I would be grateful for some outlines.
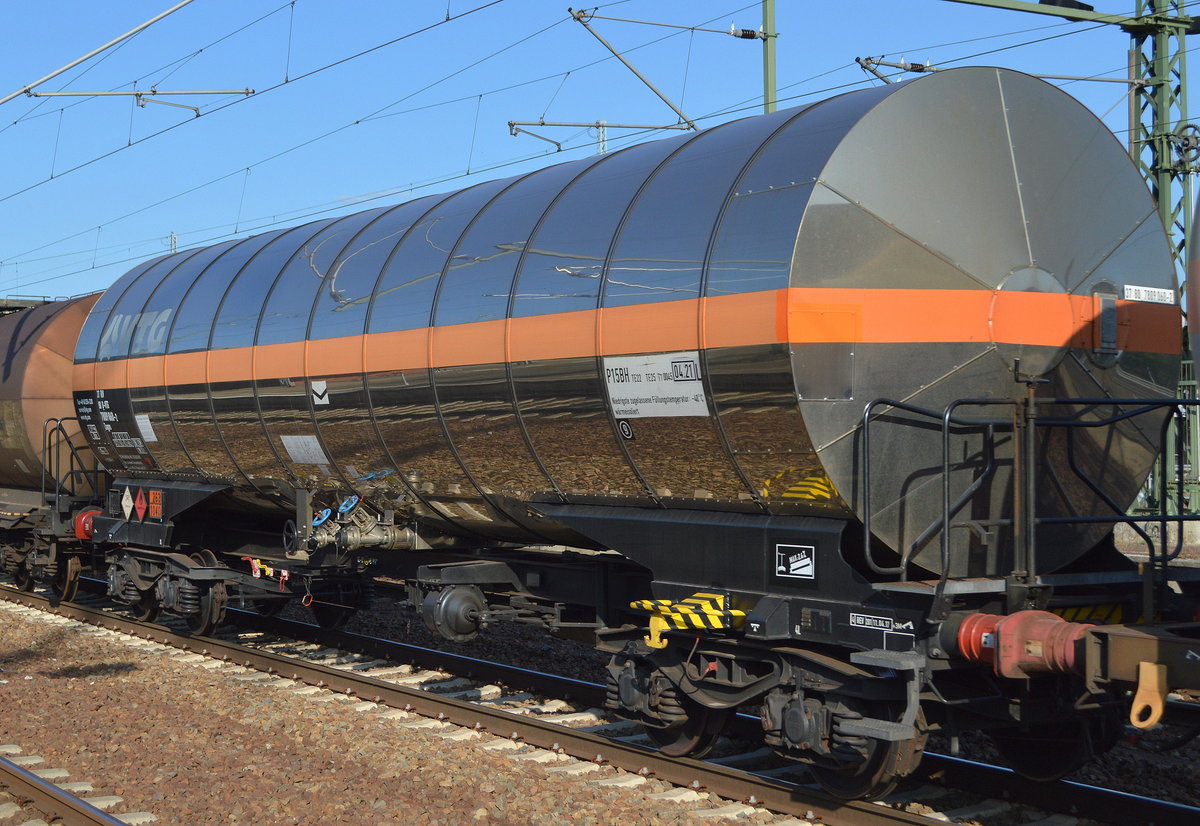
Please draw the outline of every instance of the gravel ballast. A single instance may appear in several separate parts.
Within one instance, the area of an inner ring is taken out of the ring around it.
[[[695,822],[690,810],[719,801],[680,804],[651,800],[643,792],[663,792],[667,787],[652,781],[634,790],[600,786],[472,745],[449,742],[428,731],[403,728],[403,719],[385,719],[328,693],[296,694],[290,685],[269,687],[233,678],[239,668],[129,645],[56,619],[49,622],[0,604],[0,741],[16,744],[94,785],[96,793],[123,796],[122,811],[152,811],[160,823],[365,824],[400,822],[408,824],[670,824]],[[759,812],[741,822],[762,822],[776,819]],[[588,778],[612,777],[613,769],[603,768]]]
[[[376,711],[355,712],[347,699],[278,679],[272,688],[241,680],[243,670],[183,653],[137,641],[133,647],[112,635],[53,617],[36,619],[23,610],[0,602],[0,743],[16,743],[95,785],[95,794],[124,796],[121,811],[152,811],[162,823],[612,823],[695,823],[697,812],[723,803],[683,795],[679,804],[650,799],[648,795],[672,790],[653,779],[634,788],[600,787],[591,781],[616,775],[613,769],[596,767],[586,775],[573,775],[564,764],[539,765],[480,747],[486,736],[463,744],[444,740],[435,731],[405,729],[403,719],[382,720]],[[1194,805],[1200,804],[1200,745],[1194,742],[1161,756],[1148,750],[1179,735],[1177,730],[1152,734],[1141,746],[1125,743],[1069,779]],[[451,650],[553,672],[599,679],[603,657],[587,646],[553,639],[536,629],[501,624],[465,646],[438,641]],[[355,630],[419,643],[433,642],[421,623],[388,599],[353,620]],[[962,744],[971,757],[996,759],[983,737],[967,737]],[[759,811],[736,822],[767,823],[785,819]],[[938,742],[930,748],[943,752],[949,744]]]
[[[378,599],[370,610],[358,613],[347,628],[363,634],[400,639],[420,645],[602,683],[607,656],[583,643],[555,639],[539,629],[504,623],[490,628],[468,643],[452,643],[427,631],[421,621],[390,599]],[[1170,748],[1186,738],[1187,732],[1178,728],[1161,726],[1146,733],[1128,727],[1125,737],[1114,749],[1069,775],[1066,779],[1100,787],[1200,807],[1200,737]],[[962,757],[1000,765],[1006,764],[984,736],[970,733],[961,740]],[[944,738],[934,736],[926,748],[930,752],[950,753],[950,743]],[[312,622],[311,616],[298,607],[288,610],[291,617]]]

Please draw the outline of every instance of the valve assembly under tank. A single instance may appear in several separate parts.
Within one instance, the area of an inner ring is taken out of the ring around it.
[[[309,538],[302,543],[285,541],[285,548],[290,558],[297,558],[301,554],[332,546],[339,551],[355,551],[367,548],[383,550],[400,550],[412,548],[417,540],[413,528],[391,524],[392,516],[374,513],[356,494],[343,499],[335,511],[326,507],[314,514]]]

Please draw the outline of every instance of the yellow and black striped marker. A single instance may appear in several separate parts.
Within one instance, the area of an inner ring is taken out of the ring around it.
[[[790,476],[794,477],[794,471],[788,470],[764,481],[760,494],[765,498],[775,497],[783,499],[803,500],[812,502],[833,504],[840,501],[840,495],[828,476],[822,472],[816,472],[789,483],[784,477]]]
[[[1120,623],[1124,621],[1124,606],[1119,603],[1107,603],[1103,604],[1053,608],[1052,612],[1071,622],[1088,622],[1104,624]]]
[[[726,608],[726,596],[721,594],[698,593],[679,602],[663,599],[649,599],[632,602],[630,606],[633,610],[644,611],[650,613],[649,634],[643,639],[652,649],[666,648],[667,642],[662,636],[662,632],[668,630],[719,630],[739,627],[744,623],[746,614],[741,610]]]

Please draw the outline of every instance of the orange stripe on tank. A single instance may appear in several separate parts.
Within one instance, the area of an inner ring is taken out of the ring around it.
[[[361,334],[307,342],[306,353],[307,372],[297,375],[307,375],[312,377],[357,374],[363,372],[364,346],[364,338]]]
[[[305,376],[306,371],[305,358],[305,341],[293,342],[257,346],[253,348],[253,367],[255,380],[262,380]]]
[[[1097,344],[1095,323],[1100,314],[1099,298],[1050,293],[937,290],[789,288],[786,339],[793,344],[842,342],[857,343],[902,343],[983,342],[1091,348]],[[1180,310],[1173,305],[1121,300],[1117,302],[1118,347],[1136,351],[1174,354],[1180,352]]]
[[[387,371],[654,352],[778,344],[865,343],[874,344],[997,343],[1092,348],[1098,345],[1100,301],[1092,296],[981,290],[932,290],[829,288],[792,288],[779,290],[426,328],[411,330],[165,356],[165,370],[170,384],[203,382],[201,364],[207,363],[208,379],[214,382]],[[1177,306],[1121,300],[1117,302],[1117,346],[1135,352],[1178,354],[1181,346],[1180,312]],[[126,384],[126,361],[75,366],[76,389],[146,385]],[[129,361],[130,382],[149,380],[158,368],[148,364],[135,366]]]
[[[593,357],[597,354],[595,327],[597,316],[595,311],[576,311],[566,313],[514,318],[508,321],[508,361],[518,362],[568,358]]]
[[[601,340],[602,355],[610,355],[677,350],[694,350],[699,348],[698,304],[702,299],[684,300],[606,309],[600,310],[602,317]]]
[[[208,353],[204,351],[169,355],[165,359],[164,369],[168,385],[182,385],[203,384],[208,382]]]
[[[245,381],[249,381],[252,374],[252,348],[246,347],[214,350],[208,352],[208,367],[209,381],[213,383]],[[167,371],[169,375],[174,372],[171,364],[175,356],[169,356]]]
[[[127,360],[128,370],[128,386],[133,387],[150,387],[162,385],[164,380],[164,355],[134,358]]]
[[[363,343],[365,371],[371,373],[400,369],[427,369],[429,365],[428,329],[422,329],[377,333],[366,336]]]
[[[505,353],[505,319],[434,327],[430,339],[430,361],[434,367],[447,367],[477,364],[502,363],[506,360]]]
[[[72,371],[72,389],[79,391],[91,391],[97,389],[97,385],[95,379],[95,367],[94,363],[86,363],[84,364],[74,364]]]
[[[128,359],[115,361],[98,362],[93,365],[95,369],[95,389],[116,388],[139,385],[128,385]]]

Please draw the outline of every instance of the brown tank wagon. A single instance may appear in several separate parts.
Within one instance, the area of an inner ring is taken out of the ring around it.
[[[1175,400],[1181,338],[1174,265],[1154,205],[1120,144],[1091,113],[1047,83],[1000,68],[952,70],[417,200],[165,256],[133,269],[98,298],[78,335],[70,377],[77,419],[108,479],[107,496],[53,495],[32,550],[7,552],[9,567],[41,575],[62,554],[106,572],[111,592],[147,616],[166,608],[206,632],[231,600],[269,612],[294,596],[313,604],[322,623],[338,623],[367,601],[369,572],[400,576],[429,627],[458,640],[505,619],[596,635],[611,657],[609,702],[674,753],[704,753],[737,707],[759,713],[770,746],[810,765],[825,788],[844,797],[880,795],[917,764],[927,731],[987,730],[1020,772],[1040,778],[1064,773],[1112,743],[1137,688],[1137,721],[1151,722],[1167,688],[1200,687],[1186,626],[1138,625],[1139,618],[1193,619],[1197,588],[1159,547],[1143,571],[1116,552],[1110,536],[1154,465]]]
[[[78,335],[89,310],[98,298],[97,294],[65,302],[48,303],[0,318],[0,339],[5,345],[0,368],[0,486],[41,491],[45,474],[52,471],[42,463],[46,460],[44,425],[47,420],[64,420],[74,417],[72,386],[73,356]],[[68,423],[64,436],[80,444],[78,424]]]

